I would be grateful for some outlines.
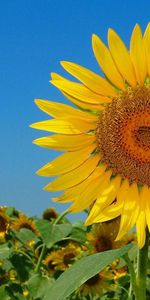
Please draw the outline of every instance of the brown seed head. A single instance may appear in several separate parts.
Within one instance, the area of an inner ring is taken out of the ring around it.
[[[119,175],[123,178],[128,179],[130,183],[135,182],[140,185],[148,185],[150,188],[150,89],[147,85],[142,87],[130,88],[126,91],[121,93],[119,96],[114,98],[111,103],[107,105],[105,109],[99,117],[96,131],[97,143],[97,149],[102,156],[102,162],[108,165],[112,170],[114,175]]]

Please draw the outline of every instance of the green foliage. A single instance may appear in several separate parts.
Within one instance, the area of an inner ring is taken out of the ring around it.
[[[45,292],[45,291],[47,287],[51,288],[52,284],[54,283],[54,279],[53,278],[49,278],[40,274],[33,274],[27,283],[27,286],[31,296],[34,298],[32,299],[43,299]]]
[[[41,237],[43,240],[43,241],[48,248],[51,248],[55,243],[60,241],[70,234],[72,229],[72,225],[70,224],[58,224],[60,225],[56,224],[51,224],[46,220],[38,220],[36,223],[36,225],[41,235]]]
[[[2,285],[0,287],[0,299],[5,300],[10,300],[10,298],[8,294],[5,289],[5,287],[6,286]]]
[[[128,252],[131,247],[131,245],[129,245],[117,250],[112,250],[100,253],[95,254],[85,257],[79,261],[74,264],[74,265],[61,275],[51,289],[51,287],[47,289],[46,295],[44,296],[43,300],[49,300],[49,296],[51,295],[52,299],[55,300],[61,300],[65,299],[70,295],[90,278],[94,276],[101,271],[108,265],[110,264],[119,257],[124,255],[124,254]],[[68,284],[69,281],[69,286]]]
[[[88,237],[93,231],[92,227],[86,228],[82,221],[71,224],[66,216],[50,217],[49,220],[35,218],[30,218],[13,208],[1,208],[1,213],[6,223],[5,230],[1,226],[1,218],[0,221],[0,300],[87,300],[91,299],[96,300],[100,299],[104,300],[109,299],[127,299],[127,295],[130,283],[127,267],[122,257],[128,251],[132,261],[135,257],[135,250],[136,246],[130,245],[118,248],[113,240],[112,250],[99,253]],[[92,281],[99,279],[100,283]]]
[[[5,243],[5,244],[0,245],[0,260],[6,259],[10,257],[12,251],[11,247],[9,243]]]

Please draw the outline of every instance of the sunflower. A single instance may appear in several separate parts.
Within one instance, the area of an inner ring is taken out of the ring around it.
[[[7,207],[5,206],[0,206],[0,213],[4,213],[7,209]]]
[[[106,269],[87,280],[79,289],[78,293],[82,295],[86,296],[89,294],[93,296],[97,295],[101,295],[102,294],[104,290],[110,291],[113,290],[113,285],[110,284],[112,279],[114,278],[114,276],[111,271]]]
[[[101,223],[95,224],[89,233],[87,233],[87,239],[90,245],[91,244],[93,246],[94,250],[94,252],[101,252],[109,250],[116,249],[120,248],[120,247],[128,244],[135,241],[135,233],[126,234],[121,240],[117,241],[116,242],[116,238],[118,233],[120,222],[120,218],[117,218],[110,221],[108,221]]]
[[[12,222],[11,226],[9,227],[12,229],[18,231],[23,228],[31,230],[31,231],[37,235],[39,234],[39,233],[34,222],[31,218],[29,218],[25,215],[24,214],[20,214],[18,218]]]
[[[58,215],[58,214],[54,208],[47,208],[43,213],[42,218],[46,220],[51,221],[54,219],[57,219]]]
[[[70,265],[75,261],[76,257],[82,253],[82,250],[80,246],[74,243],[72,243],[70,242],[67,246],[55,251],[53,251],[49,254],[47,256],[44,261],[44,263],[47,267],[48,268],[50,273],[54,273],[59,270],[60,271],[64,271],[69,268]]]
[[[109,250],[116,249],[122,246],[124,242],[120,241],[115,241],[119,228],[119,221],[120,221],[117,217],[117,219],[110,221],[109,221],[102,223],[95,224],[91,231],[88,233],[87,234],[87,239],[89,243],[93,246],[94,250],[94,252],[101,252]]]
[[[3,215],[4,214],[0,212],[0,241],[3,242],[4,242],[4,239],[9,227],[9,218],[7,216]]]
[[[118,269],[117,268],[113,270],[112,268],[114,275],[114,279],[113,277],[114,281],[115,281],[127,275],[128,274],[127,270],[128,272],[127,267],[128,266],[123,267]]]
[[[63,202],[73,202],[70,211],[78,212],[90,207],[90,212],[85,225],[111,220],[119,216],[121,217],[119,231],[116,239],[120,240],[136,224],[137,240],[140,248],[144,246],[145,240],[146,225],[150,229],[150,109],[150,22],[143,35],[140,27],[137,23],[132,32],[129,51],[115,30],[109,29],[108,33],[108,49],[95,33],[92,38],[92,43],[94,54],[104,74],[105,78],[81,66],[71,62],[61,61],[63,68],[76,78],[79,82],[66,79],[53,72],[51,83],[59,89],[77,108],[51,101],[36,99],[36,103],[38,107],[53,118],[45,121],[35,123],[30,127],[56,133],[52,135],[37,139],[33,142],[40,146],[65,152],[62,155],[42,167],[37,173],[43,176],[59,176],[44,188],[48,191],[64,191],[63,195],[53,200]]]

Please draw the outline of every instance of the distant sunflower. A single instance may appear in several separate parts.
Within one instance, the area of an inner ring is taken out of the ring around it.
[[[0,206],[0,213],[4,213],[7,209],[7,207],[5,206]]]
[[[136,224],[138,247],[143,247],[145,240],[145,229],[147,224],[150,231],[150,113],[150,22],[143,36],[139,25],[135,25],[131,37],[129,51],[115,31],[108,29],[108,40],[109,50],[104,44],[99,37],[94,34],[92,40],[93,49],[96,59],[107,79],[102,77],[83,67],[71,62],[60,62],[66,71],[78,79],[81,83],[68,80],[57,74],[53,73],[51,83],[58,88],[70,100],[79,108],[77,109],[67,105],[43,100],[36,100],[37,106],[46,113],[55,118],[33,124],[31,127],[38,129],[56,133],[56,134],[37,139],[33,142],[40,146],[66,152],[40,169],[37,173],[43,176],[59,176],[44,188],[49,191],[57,191],[64,190],[64,194],[54,200],[65,202],[73,201],[70,211],[78,212],[90,207],[91,211],[85,224],[89,225],[93,223],[102,222],[121,216],[120,228],[116,240],[120,239]]]
[[[118,218],[112,221],[108,221],[103,223],[95,224],[91,231],[88,233],[87,234],[87,239],[90,244],[93,245],[94,249],[94,252],[101,252],[109,250],[116,249],[122,246],[124,242],[120,241],[115,241],[119,229],[119,225],[120,221]]]
[[[6,234],[9,227],[9,218],[7,216],[3,215],[4,214],[0,212],[0,240],[3,240],[4,239]]]
[[[92,277],[85,282],[79,289],[79,294],[86,296],[89,294],[90,294],[93,296],[97,295],[101,295],[105,289],[106,290],[109,291],[113,289],[113,285],[110,284],[110,282],[114,277],[114,276],[110,270],[105,270],[101,272]]]
[[[126,234],[121,240],[117,241],[116,240],[120,224],[120,218],[117,218],[110,221],[106,221],[106,222],[95,224],[89,233],[87,233],[87,239],[90,245],[91,244],[94,248],[94,252],[101,252],[109,250],[116,249],[120,248],[120,247],[136,241],[136,237],[134,232],[129,234]]]
[[[69,243],[66,247],[62,247],[61,249],[54,251],[53,251],[49,254],[47,256],[44,261],[44,263],[47,267],[49,269],[50,273],[54,273],[56,271],[64,271],[69,268],[71,264],[75,261],[75,259],[78,255],[82,253],[82,251],[81,247],[74,243]]]
[[[121,268],[116,269],[118,268],[114,269],[112,269],[114,276],[113,280],[114,278],[114,282],[115,281],[127,275],[128,273],[127,266],[125,266]]]
[[[46,220],[51,221],[53,219],[57,219],[58,215],[58,214],[54,208],[47,208],[43,213],[42,218]]]
[[[24,214],[20,214],[19,217],[14,220],[11,225],[11,229],[18,231],[23,228],[29,229],[30,230],[37,235],[39,234],[39,233],[33,220],[29,218],[25,215]]]

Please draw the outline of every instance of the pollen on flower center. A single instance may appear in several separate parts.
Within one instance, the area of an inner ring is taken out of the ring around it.
[[[143,146],[141,147],[149,148],[150,146],[150,127],[148,126],[142,126],[135,132],[135,136],[137,140],[137,142]]]
[[[105,109],[99,117],[96,131],[97,143],[97,149],[101,154],[103,163],[107,164],[112,170],[114,175],[119,175],[123,178],[127,178],[130,183],[135,182],[142,185],[146,184],[150,187],[150,88],[146,85],[141,87],[131,88],[114,98],[111,103],[107,105]]]

